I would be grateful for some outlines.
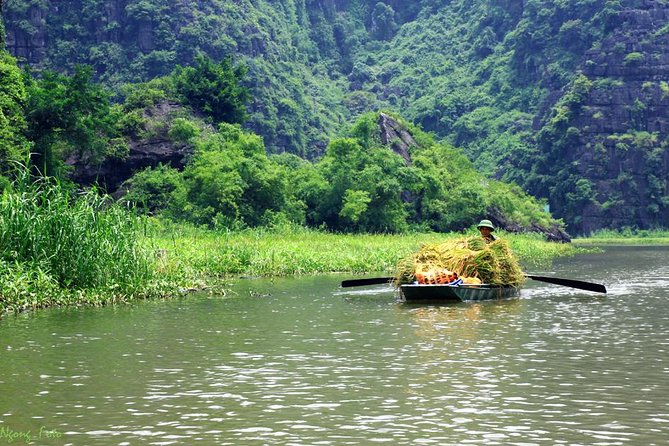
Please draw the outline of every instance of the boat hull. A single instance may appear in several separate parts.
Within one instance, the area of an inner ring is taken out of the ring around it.
[[[444,303],[506,299],[519,296],[520,292],[520,288],[512,286],[470,285],[465,285],[453,286],[437,284],[405,284],[400,286],[400,296],[402,301],[410,303]]]

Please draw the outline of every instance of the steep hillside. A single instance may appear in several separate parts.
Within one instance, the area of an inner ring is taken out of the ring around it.
[[[542,120],[538,136],[538,152],[532,163],[532,175],[528,175],[526,184],[532,192],[549,198],[555,212],[570,221],[572,229],[579,232],[589,232],[596,229],[637,225],[642,228],[663,227],[669,222],[669,86],[669,6],[665,2],[645,1],[637,8],[628,8],[620,14],[618,25],[612,33],[584,55],[580,68],[582,75],[574,81]]]
[[[304,1],[287,1],[276,4],[266,1],[230,1],[197,2],[174,0],[77,0],[69,2],[13,0],[6,5],[4,13],[7,26],[7,48],[16,57],[32,65],[34,69],[50,69],[71,72],[76,64],[92,65],[102,83],[115,88],[126,82],[140,82],[171,72],[176,65],[189,65],[197,53],[204,53],[216,61],[231,55],[249,68],[248,84],[253,90],[254,99],[249,105],[249,128],[263,135],[269,150],[275,152],[287,151],[304,156],[318,155],[345,119],[347,112],[342,103],[342,92],[346,90],[345,82],[337,72],[329,68],[338,59],[334,48],[330,58],[322,59],[318,43],[312,39],[312,34],[320,39],[332,38],[332,26],[324,33],[311,24],[310,13],[318,15],[318,10],[309,11]]]
[[[229,55],[249,67],[247,82],[252,91],[247,128],[262,136],[269,153],[289,152],[314,159],[323,155],[327,142],[344,132],[346,126],[362,113],[388,108],[465,151],[478,169],[490,177],[514,181],[530,193],[548,200],[554,215],[564,219],[573,234],[601,228],[631,226],[645,228],[667,226],[669,205],[666,129],[667,114],[667,2],[660,0],[420,0],[408,3],[397,0],[252,0],[199,2],[170,0],[74,0],[70,2],[7,0],[4,10],[8,50],[34,67],[71,70],[76,63],[92,64],[100,80],[120,92],[122,83],[144,81],[170,72],[177,65],[188,65],[200,51],[217,61]]]
[[[4,20],[0,20],[0,49],[5,49],[5,35]],[[0,0],[0,17],[2,17],[3,7],[3,1],[5,0]]]

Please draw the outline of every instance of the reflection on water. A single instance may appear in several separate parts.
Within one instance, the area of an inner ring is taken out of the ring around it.
[[[399,305],[389,287],[338,290],[339,277],[238,282],[233,299],[199,296],[179,300],[146,302],[114,308],[46,311],[3,319],[0,331],[0,443],[11,432],[37,434],[42,428],[59,434],[58,438],[32,438],[30,444],[115,445],[152,444],[254,445],[465,444],[507,445],[514,444],[663,445],[669,441],[668,374],[669,314],[666,310],[669,249],[613,249],[604,256],[580,256],[554,265],[553,275],[606,283],[610,294],[602,295],[530,281],[519,299],[443,306]]]
[[[429,306],[419,306],[412,308],[410,312],[417,326],[416,335],[421,338],[432,340],[450,336],[460,339],[475,339],[481,332],[481,325],[495,321],[510,324],[522,309],[522,303],[517,299],[503,301],[487,302],[481,302],[453,305]]]

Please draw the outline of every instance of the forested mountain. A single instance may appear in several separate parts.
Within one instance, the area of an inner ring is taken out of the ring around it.
[[[563,218],[575,234],[605,227],[634,226],[644,228],[666,226],[669,219],[669,155],[667,149],[668,96],[667,77],[669,6],[658,0],[426,0],[407,2],[392,0],[249,0],[198,2],[166,0],[75,0],[70,2],[5,0],[4,13],[7,49],[34,70],[51,69],[72,74],[77,63],[92,65],[95,78],[116,92],[116,101],[125,101],[124,84],[145,82],[191,64],[199,53],[219,62],[229,57],[248,69],[244,81],[250,92],[246,128],[262,136],[268,153],[288,152],[316,160],[325,153],[325,145],[364,112],[388,109],[464,150],[478,169],[491,177],[515,181],[529,193],[548,199],[555,216]]]

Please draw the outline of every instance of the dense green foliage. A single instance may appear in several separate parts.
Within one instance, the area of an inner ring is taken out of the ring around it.
[[[247,88],[239,84],[246,74],[246,68],[242,66],[234,67],[230,58],[225,59],[219,63],[214,63],[208,58],[198,55],[195,60],[194,67],[184,67],[178,66],[172,75],[177,93],[182,96],[186,103],[192,105],[194,109],[210,116],[215,122],[242,123],[246,120],[246,112],[245,105],[249,98],[249,93]]]
[[[26,137],[34,144],[31,156],[32,163],[42,174],[65,177],[61,171],[64,159],[73,153],[90,158],[94,162],[112,156],[122,157],[127,151],[127,147],[116,125],[120,118],[120,110],[110,105],[108,94],[99,84],[92,82],[92,73],[89,67],[78,66],[70,77],[51,72],[44,72],[40,78],[32,79],[27,86],[27,99],[25,109],[27,125]]]
[[[102,301],[114,299],[120,295],[142,295],[151,294],[150,282],[154,272],[146,252],[138,243],[138,219],[132,217],[128,211],[91,191],[77,195],[60,184],[47,179],[30,181],[27,170],[23,169],[17,181],[3,191],[0,202],[0,308],[20,309],[62,303],[72,294],[91,295]],[[92,291],[97,291],[105,296],[95,295]]]
[[[273,212],[288,210],[286,192],[288,177],[282,169],[268,159],[261,139],[256,135],[247,133],[229,124],[221,124],[217,133],[206,136],[196,142],[196,151],[192,161],[183,172],[184,188],[177,189],[169,206],[170,215],[197,223],[230,228],[239,224],[253,226],[269,223]]]
[[[135,250],[134,228],[127,214],[92,191],[82,195],[74,196],[57,184],[51,184],[46,180],[27,183],[23,180],[16,186],[5,189],[2,197],[0,242],[3,260],[30,263],[37,269],[47,271],[62,287],[91,287],[109,284],[115,280],[145,273],[147,268],[139,254]]]
[[[34,76],[28,71],[22,73],[11,56],[5,52],[0,52],[0,179],[9,175],[17,163],[25,163],[28,159],[34,171],[66,181],[68,169],[66,159],[73,155],[93,165],[112,158],[122,159],[128,154],[128,137],[149,138],[154,133],[146,129],[143,111],[161,101],[174,101],[191,107],[193,113],[203,115],[214,122],[243,122],[246,116],[245,103],[248,99],[248,90],[239,84],[247,70],[241,66],[234,67],[229,59],[217,64],[205,57],[197,57],[195,67],[178,67],[169,75],[145,84],[125,85],[123,89],[124,104],[111,105],[110,97],[111,93],[100,84],[93,81],[91,67],[76,66],[71,77],[47,70]],[[200,129],[183,118],[178,118],[171,127],[169,137],[176,142],[187,142]],[[0,180],[1,188],[10,180]]]
[[[27,98],[27,94],[22,74],[15,61],[9,54],[0,49],[0,191],[8,184],[9,180],[6,176],[10,174],[14,169],[12,161],[25,161],[28,155],[29,145],[24,133],[26,124],[23,107]]]
[[[325,155],[317,162],[311,163],[289,154],[268,156],[260,138],[231,124],[221,124],[216,132],[204,129],[186,132],[194,149],[193,157],[182,172],[166,166],[145,169],[128,182],[129,193],[124,197],[149,213],[160,213],[171,218],[209,227],[233,229],[263,225],[272,226],[286,222],[348,232],[402,232],[412,229],[443,231],[458,230],[469,227],[489,211],[520,227],[548,227],[555,223],[540,203],[525,194],[517,187],[484,178],[463,154],[447,144],[440,144],[418,129],[410,128],[421,146],[412,148],[412,164],[380,142],[378,134],[379,113],[363,115],[353,126],[347,137],[335,139],[328,145]],[[173,127],[197,129],[197,123],[174,120]]]

